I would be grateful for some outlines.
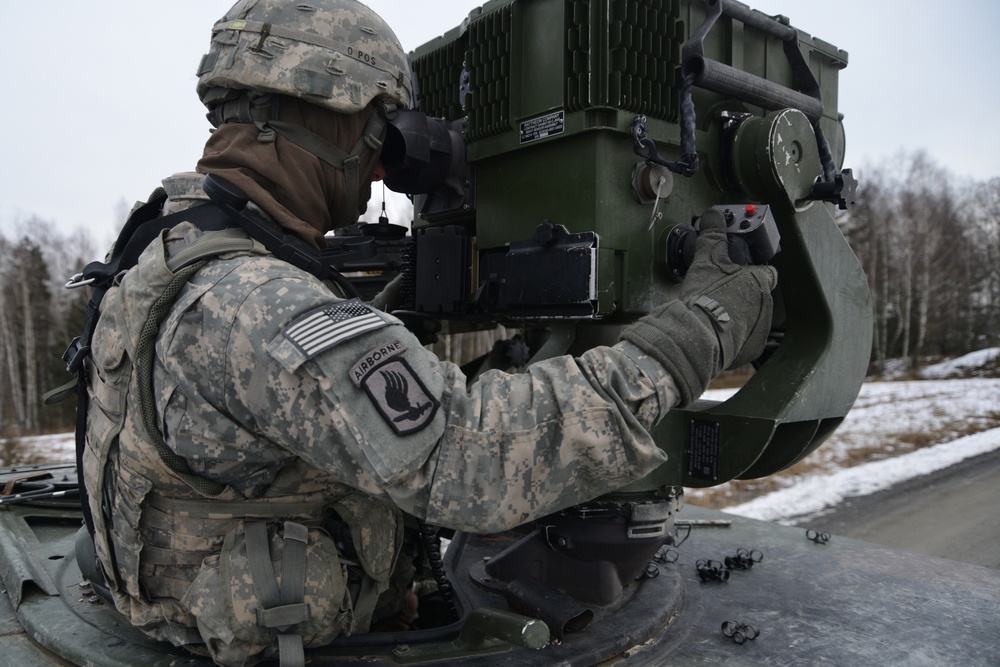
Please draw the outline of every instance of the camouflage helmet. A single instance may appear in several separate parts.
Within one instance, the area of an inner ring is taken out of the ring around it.
[[[357,0],[241,0],[214,26],[211,48],[201,61],[197,90],[200,98],[209,110],[238,91],[250,91],[259,95],[277,94],[297,97],[324,108],[347,114],[359,112],[376,98],[408,109],[412,98],[411,75],[408,59],[393,31],[376,13]]]

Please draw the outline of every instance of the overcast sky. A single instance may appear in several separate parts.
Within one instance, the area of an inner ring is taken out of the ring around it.
[[[0,24],[5,27],[0,52],[5,90],[0,108],[0,231],[11,234],[35,214],[68,232],[79,226],[90,228],[98,239],[110,238],[121,203],[144,199],[168,174],[193,169],[210,127],[195,93],[197,63],[207,50],[212,26],[232,4],[229,0],[146,0],[34,1],[0,0]],[[1000,24],[1000,3],[995,0],[953,0],[947,3],[893,0],[753,0],[746,3],[766,13],[787,15],[796,27],[849,52],[849,66],[840,76],[840,111],[846,115],[847,167],[882,162],[904,151],[923,150],[955,175],[984,181],[1000,175],[1000,133],[992,116],[1000,107],[1000,44],[994,32]],[[407,51],[457,26],[481,0],[371,0],[367,3],[393,26]]]

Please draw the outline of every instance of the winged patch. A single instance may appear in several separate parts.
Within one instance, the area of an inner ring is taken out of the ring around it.
[[[427,389],[405,359],[396,357],[376,367],[361,381],[361,385],[382,417],[397,435],[407,435],[418,432],[430,424],[440,405]]]

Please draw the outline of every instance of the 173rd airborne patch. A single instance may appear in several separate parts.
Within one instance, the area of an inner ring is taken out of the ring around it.
[[[403,436],[415,433],[426,427],[434,417],[440,405],[427,389],[405,359],[400,356],[406,348],[405,344],[397,340],[370,351],[351,369],[350,376],[356,385],[363,388],[382,417],[397,435]]]

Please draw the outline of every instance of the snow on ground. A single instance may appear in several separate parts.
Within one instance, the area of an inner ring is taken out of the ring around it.
[[[854,453],[861,449],[877,450],[873,458],[887,458],[909,451],[922,440],[932,439],[937,443],[946,442],[989,427],[1000,413],[1000,378],[866,383],[852,409],[832,438],[810,457],[830,472],[848,464]]]
[[[914,443],[933,438],[938,443],[956,439],[973,431],[984,430],[1000,416],[1000,378],[976,378],[960,380],[890,382],[869,382],[864,384],[854,406],[840,427],[828,441],[809,457],[809,461],[832,473],[856,461],[859,450],[873,450],[869,458],[887,458],[911,451]],[[725,401],[736,390],[713,390],[706,393],[702,398]]]
[[[866,495],[892,487],[896,484],[941,470],[969,458],[1000,449],[1000,429],[992,429],[943,444],[919,450],[899,456],[843,469],[831,474],[818,475],[803,479],[793,486],[765,495],[745,503],[722,509],[728,513],[768,521],[779,521],[816,513],[836,506],[849,497]]]
[[[727,512],[776,522],[834,507],[848,497],[866,495],[948,467],[969,458],[1000,449],[1000,429],[995,427],[1000,415],[1000,378],[977,378],[945,380],[933,379],[898,382],[865,382],[853,408],[830,439],[806,459],[812,468],[807,474],[771,478],[781,488],[749,501],[723,508]],[[1000,360],[1000,348],[993,348],[924,368],[919,375],[926,378],[945,378],[983,368]],[[705,398],[724,401],[734,390],[706,392]],[[697,504],[699,489],[689,492],[689,501]]]
[[[939,363],[923,368],[920,372],[921,377],[927,379],[942,379],[965,375],[976,370],[996,366],[1000,361],[1000,348],[990,348],[971,353],[959,358]]]
[[[882,375],[883,379],[901,379],[914,375],[922,379],[953,379],[967,377],[995,377],[1000,366],[1000,348],[993,347],[973,352],[958,358],[925,365],[914,373],[911,369],[911,365],[909,359],[889,359],[884,362],[884,371]]]

